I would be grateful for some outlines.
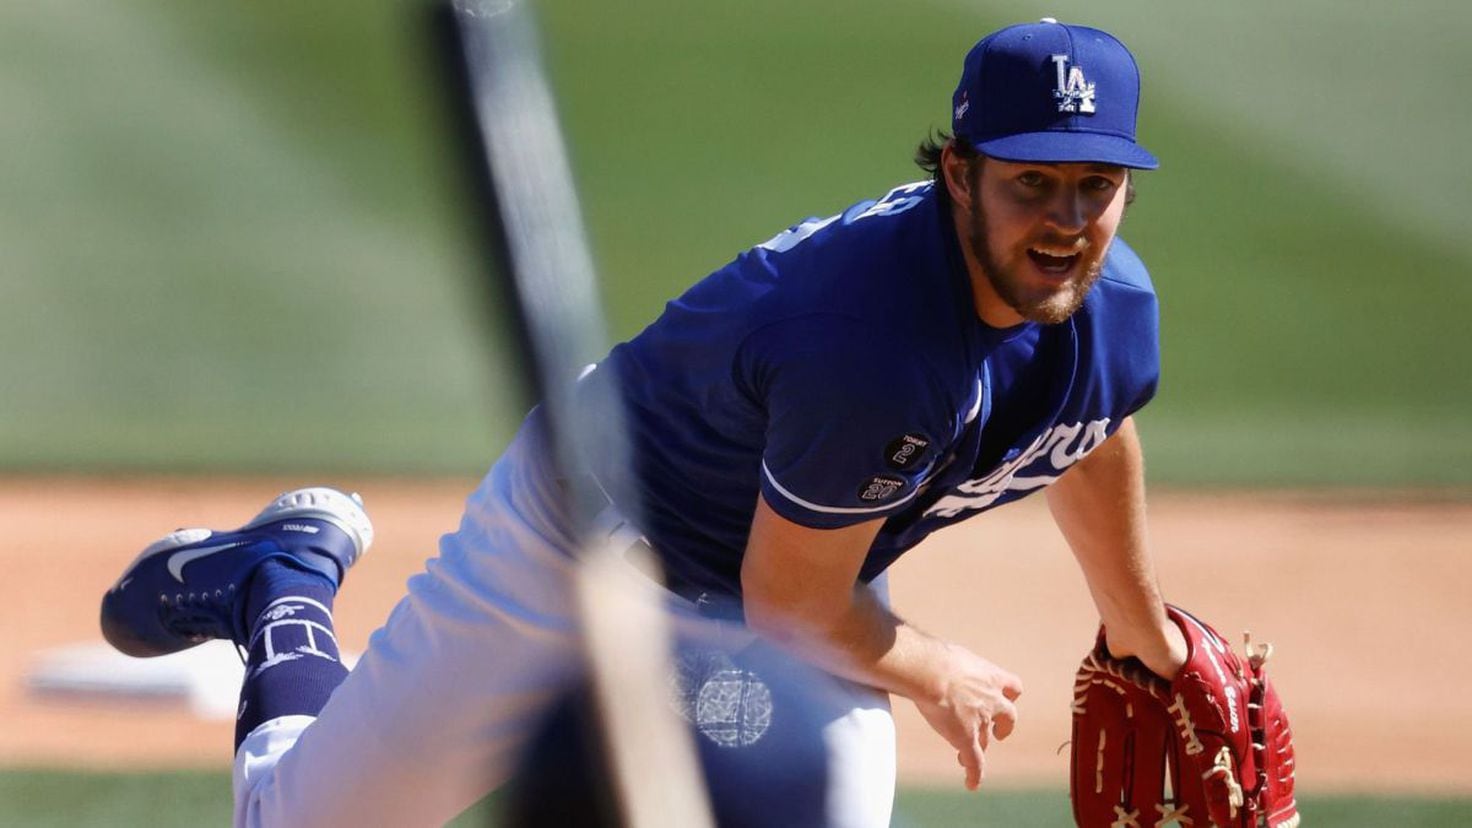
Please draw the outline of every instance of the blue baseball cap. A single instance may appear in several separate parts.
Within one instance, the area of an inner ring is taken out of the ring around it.
[[[1139,70],[1131,53],[1119,40],[1102,30],[1059,23],[1050,17],[1038,22],[1007,27],[984,37],[966,55],[961,79],[953,97],[953,131],[956,139],[967,141],[980,152],[1002,160],[1046,163],[1095,162],[1140,169],[1156,169],[1160,162],[1134,140],[1140,88]]]

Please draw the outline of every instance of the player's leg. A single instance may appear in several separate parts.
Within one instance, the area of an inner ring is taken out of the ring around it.
[[[826,725],[823,732],[828,749],[831,778],[829,808],[833,826],[888,826],[893,806],[896,778],[896,735],[889,694],[872,688],[830,675],[821,693],[841,714]],[[882,574],[870,584],[884,606],[890,605],[887,574]]]
[[[896,736],[888,695],[829,675],[828,679],[837,685],[827,692],[841,713],[823,728],[823,738],[828,748],[830,784],[827,804],[831,826],[889,826],[894,801],[896,772]]]
[[[889,825],[895,785],[895,732],[887,694],[831,675],[754,636],[742,627],[694,615],[686,609],[676,609],[676,687],[683,717],[691,723],[710,790],[714,811],[726,825],[795,826],[823,825],[832,828],[878,828]],[[883,582],[877,588],[884,601]]]
[[[470,500],[460,531],[442,540],[442,555],[411,581],[410,592],[372,641],[359,666],[344,680],[331,627],[331,598],[340,575],[364,548],[371,532],[358,504],[331,490],[303,490],[323,499],[316,511],[273,507],[233,534],[189,529],[147,549],[104,600],[103,625],[110,642],[133,655],[157,655],[213,638],[230,638],[250,650],[236,758],[236,819],[239,824],[440,824],[496,784],[526,734],[537,708],[577,666],[566,541],[551,528],[546,482],[535,473],[539,451],[525,429]]]
[[[882,828],[889,825],[893,799],[895,763],[893,722],[886,694],[828,674],[760,642],[706,674],[697,685],[689,711],[715,809],[724,824],[775,827]]]
[[[538,452],[524,431],[470,499],[459,531],[442,539],[441,554],[409,582],[409,594],[372,638],[367,652],[313,720],[268,721],[247,737],[236,758],[236,822],[251,825],[442,824],[504,780],[543,708],[580,668],[570,580],[572,562],[545,506],[553,501],[538,470]]]
[[[770,648],[746,648],[733,654],[706,644],[682,643],[675,652],[674,698],[691,729],[715,822],[724,828],[877,828],[888,825],[893,796],[893,727],[883,695],[845,685]],[[502,823],[530,828],[620,826],[609,764],[591,690],[583,685],[561,701],[542,725],[505,793]],[[666,784],[652,776],[646,784]]]

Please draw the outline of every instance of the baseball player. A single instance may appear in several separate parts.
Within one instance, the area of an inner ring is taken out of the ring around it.
[[[1172,676],[1187,658],[1181,632],[1167,618],[1146,545],[1140,444],[1130,417],[1154,396],[1159,368],[1156,297],[1142,261],[1116,234],[1132,194],[1132,172],[1158,163],[1135,139],[1139,71],[1127,48],[1106,32],[1047,19],[990,33],[967,54],[953,100],[952,133],[922,144],[918,160],[931,176],[825,218],[805,220],[748,250],[670,303],[658,319],[578,382],[591,392],[612,386],[628,405],[634,473],[596,456],[583,472],[608,485],[598,524],[651,547],[663,565],[669,610],[686,641],[742,640],[738,653],[795,652],[810,668],[802,717],[769,709],[769,728],[805,728],[823,750],[824,819],[837,826],[888,825],[895,782],[891,695],[906,697],[957,753],[968,789],[981,784],[987,747],[1014,730],[1021,680],[1000,665],[913,627],[889,608],[883,572],[934,530],[1042,490],[1087,579],[1115,656],[1134,656],[1160,676]],[[248,653],[236,740],[235,815],[238,825],[430,824],[443,822],[501,783],[547,700],[581,671],[570,582],[573,540],[549,465],[541,414],[536,409],[468,502],[459,530],[448,535],[350,674],[341,664],[332,631],[331,602],[345,572],[370,544],[373,530],[357,499],[326,488],[289,492],[237,531],[180,530],[145,550],[102,601],[102,628],[115,647],[137,656],[171,652],[209,638],[232,639]],[[765,739],[755,726],[724,734],[734,750]]]

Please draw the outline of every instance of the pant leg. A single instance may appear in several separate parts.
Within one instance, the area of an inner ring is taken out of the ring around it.
[[[824,737],[829,749],[831,782],[829,790],[830,825],[845,828],[882,828],[889,825],[894,801],[897,769],[895,727],[888,693],[836,677],[828,676],[837,685],[832,691],[835,707],[847,711],[824,729]],[[887,573],[878,576],[869,585],[884,607],[891,607]]]
[[[839,704],[847,705],[846,711],[827,725],[822,733],[829,750],[829,784],[827,804],[829,824],[833,828],[886,828],[890,823],[895,794],[896,772],[896,735],[888,695],[869,688],[844,682],[850,686],[835,692],[840,696]]]
[[[543,709],[581,669],[566,541],[547,526],[545,486],[523,433],[471,497],[459,530],[441,540],[441,555],[409,582],[409,592],[370,640],[369,649],[316,717],[286,717],[261,724],[240,746],[235,766],[235,821],[237,825],[439,825],[496,787],[506,777]]]
[[[759,640],[739,625],[717,623],[675,610],[676,644],[669,683],[670,699],[689,727],[717,823],[724,828],[878,828],[889,825],[894,793],[894,731],[886,694],[829,675]],[[541,734],[542,741],[516,776],[507,798],[509,824],[554,828],[571,825],[616,826],[607,807],[616,796],[610,785],[611,771],[588,729],[596,720],[590,688],[582,687],[561,703]],[[665,780],[649,777],[644,784],[667,784]],[[663,692],[649,703],[666,704]]]
[[[880,828],[889,825],[895,791],[895,733],[888,694],[827,673],[796,658],[735,625],[694,617],[687,608],[674,610],[678,640],[675,662],[677,695],[683,717],[690,722],[715,809],[722,826]],[[887,604],[883,582],[875,590]]]

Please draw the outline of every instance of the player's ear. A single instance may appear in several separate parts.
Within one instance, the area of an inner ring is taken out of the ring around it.
[[[972,207],[976,195],[973,191],[973,185],[979,182],[979,177],[971,175],[972,165],[980,160],[975,155],[964,155],[956,149],[955,141],[951,140],[942,149],[941,166],[944,181],[953,204],[969,211]]]

